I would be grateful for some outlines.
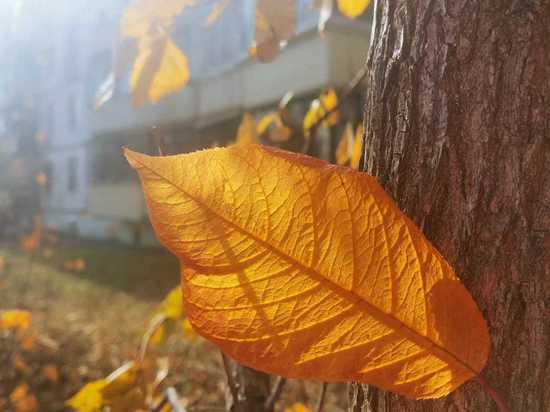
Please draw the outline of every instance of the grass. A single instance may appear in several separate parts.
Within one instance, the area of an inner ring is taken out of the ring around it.
[[[19,251],[12,245],[0,245],[0,256],[4,256],[9,266],[0,277],[0,311],[15,308],[27,310],[33,314],[31,332],[36,342],[32,350],[23,350],[17,345],[10,345],[8,339],[0,333],[0,364],[14,364],[16,358],[24,361],[26,368],[0,367],[0,410],[9,410],[9,395],[18,384],[26,383],[37,397],[41,411],[62,411],[66,400],[87,382],[104,377],[126,361],[134,358],[141,338],[155,309],[167,292],[179,283],[178,261],[164,250],[126,247],[72,239],[67,239],[54,246],[45,247],[32,257]],[[200,405],[203,411],[223,409],[225,377],[217,348],[202,339],[190,344],[175,333],[163,346],[155,350],[156,356],[169,358],[171,368],[168,383],[177,387],[181,395],[194,404]],[[278,410],[298,400],[314,405],[319,384],[294,381],[286,385]],[[345,407],[345,385],[330,385],[325,404],[325,411],[343,411]],[[52,382],[44,378],[43,370],[46,365],[55,365],[59,372],[58,382]],[[65,270],[66,261],[83,258],[86,268],[78,272]],[[52,249],[52,256],[47,259],[43,257],[45,249]]]

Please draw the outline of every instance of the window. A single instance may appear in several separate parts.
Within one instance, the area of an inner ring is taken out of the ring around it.
[[[78,180],[78,165],[76,157],[72,157],[68,159],[67,167],[68,171],[67,190],[71,193],[77,192]]]
[[[54,164],[50,161],[48,161],[45,166],[44,171],[45,174],[47,179],[45,189],[46,187],[46,193],[49,197],[51,195],[53,183],[54,175]]]

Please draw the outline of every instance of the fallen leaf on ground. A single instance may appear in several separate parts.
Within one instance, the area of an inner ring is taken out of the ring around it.
[[[310,409],[302,403],[300,402],[296,402],[298,403],[294,403],[292,406],[288,407],[285,408],[284,412],[311,412],[311,409]]]
[[[42,369],[42,373],[45,378],[51,382],[56,383],[59,381],[59,370],[56,365],[52,364],[46,364]]]
[[[0,329],[13,329],[23,331],[27,329],[30,325],[32,317],[31,313],[27,311],[23,310],[9,310],[0,312]]]

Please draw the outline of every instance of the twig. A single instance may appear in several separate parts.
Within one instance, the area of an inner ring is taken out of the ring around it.
[[[509,412],[509,410],[504,402],[501,394],[494,388],[483,378],[480,375],[474,378],[483,388],[490,396],[496,404],[499,412]]]
[[[166,320],[165,314],[157,314],[151,321],[147,330],[143,336],[140,344],[139,357],[139,361],[141,365],[145,358],[151,338],[156,331]]]
[[[174,387],[168,387],[165,391],[165,396],[170,404],[173,412],[186,412],[186,408],[182,405],[179,399],[178,393]]]
[[[265,409],[269,411],[273,409],[275,403],[278,399],[279,398],[285,383],[286,383],[286,379],[280,376],[278,376],[272,391],[271,392],[268,398],[265,403]]]
[[[319,395],[318,402],[315,410],[317,411],[315,412],[322,412],[323,407],[326,393],[327,387],[327,383],[325,382],[323,382],[321,387],[321,391]]]
[[[151,135],[154,142],[157,145],[158,151],[159,156],[163,156],[167,153],[165,140],[161,130],[159,126],[152,126],[151,129]]]
[[[338,97],[338,101],[336,105],[332,108],[327,111],[318,119],[313,123],[309,130],[310,138],[305,140],[305,143],[301,151],[303,153],[308,153],[310,146],[312,140],[316,133],[316,130],[324,120],[326,120],[331,114],[339,109],[343,102],[347,100],[351,96],[353,91],[360,85],[362,81],[366,76],[368,72],[368,67],[365,63],[361,68],[355,75],[354,77],[343,90]]]
[[[228,357],[224,353],[220,351],[222,359],[223,365],[227,378],[227,383],[233,398],[233,402],[237,402],[239,398],[238,395],[238,386],[234,376],[232,370]]]

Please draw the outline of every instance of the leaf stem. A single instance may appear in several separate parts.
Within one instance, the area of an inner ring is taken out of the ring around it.
[[[491,386],[485,379],[480,376],[476,376],[476,378],[474,378],[483,388],[490,396],[493,400],[497,406],[499,412],[510,412],[506,405],[500,392]]]
[[[266,401],[265,404],[265,409],[268,411],[273,409],[275,403],[278,399],[279,398],[282,391],[283,387],[286,382],[286,379],[280,376],[278,376],[273,389],[269,397]]]
[[[239,398],[237,382],[236,381],[228,357],[224,353],[220,351],[222,359],[223,365],[227,378],[227,383],[230,391],[233,398],[233,402],[237,402]]]

